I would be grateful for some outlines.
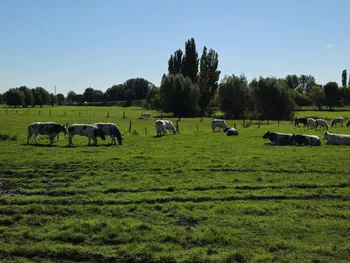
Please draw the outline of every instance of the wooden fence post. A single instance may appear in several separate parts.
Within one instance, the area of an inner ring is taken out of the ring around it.
[[[129,134],[131,132],[132,122],[133,121],[130,121],[129,128]]]
[[[176,123],[176,128],[178,134],[179,132],[179,125],[178,124],[179,120],[177,120]]]
[[[196,126],[197,132],[199,132],[199,129],[197,125]]]
[[[243,118],[243,128],[245,128],[245,120]],[[235,126],[235,128],[236,128],[236,127]]]
[[[108,110],[106,117],[107,118],[109,118],[109,112]]]
[[[233,125],[236,130],[236,124],[234,122],[234,125]],[[243,127],[244,127],[244,126],[243,125]]]
[[[269,120],[267,120],[267,125],[269,125]]]
[[[38,113],[39,116],[41,111],[41,110],[39,110]]]
[[[258,128],[260,128],[260,119],[258,123]]]
[[[202,121],[203,117],[202,115],[201,118],[200,122],[204,121],[203,120]]]
[[[123,118],[125,118],[125,112],[123,112]]]
[[[145,127],[145,133],[147,137],[147,127]]]
[[[51,115],[51,109],[49,112],[49,115]]]

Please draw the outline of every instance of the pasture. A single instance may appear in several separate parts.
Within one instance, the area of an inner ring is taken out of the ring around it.
[[[322,137],[324,131],[309,130],[301,126],[295,128],[292,122],[281,122],[278,128],[277,122],[264,123],[258,128],[256,124],[243,129],[241,121],[227,120],[229,126],[237,125],[239,136],[227,136],[222,132],[212,133],[209,118],[182,119],[179,123],[180,134],[156,137],[155,122],[156,116],[149,120],[138,120],[143,110],[136,108],[100,107],[57,107],[37,109],[0,109],[0,260],[6,262],[350,262],[350,148],[346,146],[327,146],[324,139],[320,147],[264,146],[265,141],[261,138],[266,131],[312,134]],[[47,146],[49,139],[38,136],[39,145],[35,147],[33,138],[27,146],[27,126],[35,121],[56,121],[62,124],[106,122],[116,123],[124,135],[123,145],[109,146],[110,138],[105,141],[99,139],[98,146],[87,146],[87,137],[73,137],[75,147],[68,147],[68,141],[62,134],[52,147]],[[350,128],[338,127],[329,130],[336,133],[350,133]],[[350,116],[349,112],[339,112],[337,116]],[[132,121],[131,133],[127,132]],[[149,111],[155,116],[160,113]]]

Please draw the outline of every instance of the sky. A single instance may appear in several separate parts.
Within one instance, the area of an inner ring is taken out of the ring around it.
[[[115,84],[120,84],[130,78],[142,77],[156,85],[160,84],[162,75],[167,72],[169,56],[177,49],[184,49],[185,41],[193,37],[196,42],[197,50],[200,57],[204,46],[214,49],[219,55],[219,67],[222,76],[245,74],[248,80],[262,76],[284,77],[288,74],[310,74],[315,76],[317,83],[325,84],[329,81],[337,81],[340,85],[342,70],[347,69],[350,74],[350,0],[233,0],[180,0],[176,1],[160,0],[130,0],[126,1],[114,0],[0,0],[0,94],[11,88],[25,85],[31,88],[41,86],[53,93],[55,85],[58,93],[66,94],[71,90],[81,94],[88,87],[104,91]]]

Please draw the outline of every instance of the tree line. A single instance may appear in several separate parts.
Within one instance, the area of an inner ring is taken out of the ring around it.
[[[297,107],[308,106],[315,106],[320,109],[325,106],[331,110],[335,107],[350,105],[350,75],[348,83],[348,75],[347,70],[342,70],[342,87],[335,82],[329,82],[324,86],[316,83],[315,77],[311,75],[288,75],[284,78],[264,77],[254,78],[249,82],[243,74],[239,76],[235,75],[224,76],[220,82],[219,57],[216,51],[204,46],[200,58],[197,51],[195,41],[193,37],[186,41],[184,51],[180,49],[175,50],[168,60],[168,72],[162,76],[160,87],[157,87],[147,80],[142,78],[132,78],[121,84],[113,85],[104,92],[90,87],[86,89],[83,94],[78,94],[73,91],[69,91],[66,97],[62,94],[50,94],[42,87],[31,89],[25,86],[11,89],[0,96],[0,100],[11,106],[21,106],[25,107],[48,104],[52,105],[98,103],[105,105],[110,102],[124,101],[124,106],[130,106],[134,100],[141,101],[144,108],[160,110],[166,112],[171,112],[177,117],[210,116],[219,109],[228,118],[290,119],[293,113]]]

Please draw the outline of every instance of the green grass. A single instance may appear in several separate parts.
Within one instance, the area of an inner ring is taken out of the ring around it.
[[[315,134],[321,137],[323,132],[294,127],[291,122],[275,122],[263,123],[259,129],[255,123],[248,128],[242,129],[242,120],[228,120],[229,125],[236,123],[240,135],[236,137],[228,137],[223,133],[213,133],[210,128],[210,119],[183,119],[179,124],[181,134],[155,138],[155,117],[151,120],[138,120],[142,110],[136,108],[68,107],[37,109],[10,109],[0,108],[0,149],[0,259],[4,262],[350,262],[350,256],[350,148],[345,146],[328,146],[323,139],[321,147],[299,147],[293,146],[275,147],[265,146],[261,137],[267,130],[285,132]],[[116,123],[124,134],[124,145],[108,146],[109,137],[106,142],[99,140],[99,146],[87,147],[87,137],[74,137],[75,147],[67,147],[68,142],[62,134],[53,147],[48,147],[49,140],[44,137],[38,137],[41,146],[26,145],[27,126],[34,121],[55,121],[63,123],[93,123],[99,121],[108,121]],[[350,129],[338,127],[330,130],[341,133],[350,133]],[[132,133],[127,133],[132,120]],[[126,119],[122,118],[125,109]]]

